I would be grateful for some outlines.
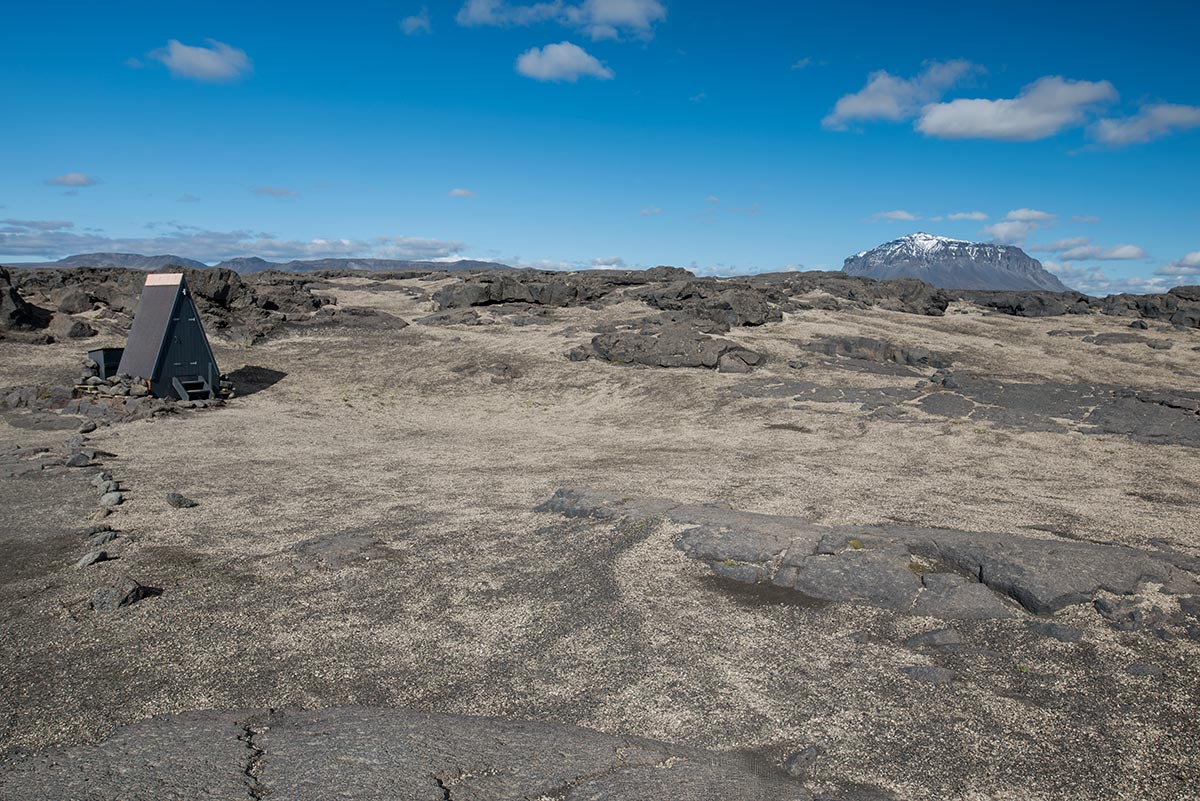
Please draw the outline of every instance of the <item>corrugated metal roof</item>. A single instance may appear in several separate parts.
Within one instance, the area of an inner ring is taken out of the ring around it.
[[[181,287],[182,274],[150,274],[147,279],[136,310],[133,323],[119,367],[118,372],[139,378],[152,379],[158,358],[171,318],[171,314]]]

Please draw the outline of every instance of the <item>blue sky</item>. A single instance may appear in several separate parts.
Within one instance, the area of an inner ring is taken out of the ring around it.
[[[839,269],[845,256],[913,231],[1020,245],[1085,292],[1148,291],[1200,280],[1200,47],[1200,3],[810,3],[617,0],[290,3],[198,2],[8,2],[0,35],[0,154],[0,260],[40,261],[95,249],[171,253],[212,262],[240,254],[279,259],[349,255],[406,258],[470,257],[561,268],[673,264],[722,275],[794,268]]]

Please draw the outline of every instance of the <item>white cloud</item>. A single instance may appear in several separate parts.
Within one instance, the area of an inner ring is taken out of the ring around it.
[[[871,215],[871,220],[902,221],[915,221],[920,219],[918,216],[905,210],[892,210],[894,211],[878,212]]]
[[[1117,91],[1109,81],[1094,82],[1070,80],[1057,76],[1046,76],[1024,87],[1015,99],[958,99],[944,103],[931,103],[922,109],[916,128],[928,136],[953,139],[994,139],[1010,141],[1030,141],[1049,137],[1068,127],[1081,124],[1092,110],[1117,98]]]
[[[1058,252],[1087,245],[1091,242],[1088,237],[1074,237],[1062,239],[1039,245],[1031,246],[1028,250],[1040,252]]]
[[[1092,260],[1128,260],[1146,258],[1146,250],[1134,245],[1125,244],[1107,248],[1096,245],[1087,245],[1070,248],[1061,253],[1060,257],[1064,262]]]
[[[658,207],[648,207],[641,209],[640,214],[643,216],[656,216],[662,214],[662,209]]]
[[[618,38],[622,31],[627,31],[640,38],[649,38],[652,34],[654,24],[665,19],[667,15],[666,8],[659,0],[587,0],[577,7],[567,6],[567,16],[572,23],[584,29],[594,40],[613,38]]]
[[[1022,245],[1030,234],[1037,228],[1037,224],[1023,221],[1002,221],[982,228],[980,232],[989,235],[997,244]]]
[[[454,188],[449,191],[448,196],[456,198],[472,198],[476,196],[475,192],[469,189],[463,188]]]
[[[219,232],[173,223],[166,225],[167,232],[151,237],[135,238],[111,237],[99,232],[75,233],[67,222],[54,230],[25,226],[22,230],[0,229],[0,254],[9,257],[56,259],[71,254],[91,252],[127,252],[151,254],[173,254],[210,263],[248,254],[279,261],[295,259],[346,257],[366,257],[427,260],[446,259],[456,256],[464,249],[463,243],[405,236],[381,236],[366,240],[342,238],[318,238],[307,240],[281,240],[268,233],[245,230]]]
[[[70,221],[58,220],[24,220],[11,218],[0,220],[0,224],[6,227],[0,229],[0,233],[16,233],[38,231],[55,231],[73,228],[74,224]]]
[[[519,56],[514,69],[520,74],[539,81],[558,81],[575,82],[582,76],[589,76],[608,81],[614,77],[614,73],[597,59],[578,46],[565,41],[540,48],[534,47]]]
[[[709,195],[706,199],[708,203],[715,204],[719,204],[720,200],[717,196],[713,195]]]
[[[970,220],[971,221],[982,221],[988,219],[988,215],[980,211],[973,211],[971,212],[958,212],[947,215],[947,219],[954,221]]]
[[[1092,136],[1100,143],[1112,147],[1119,147],[1147,142],[1164,137],[1173,133],[1200,127],[1200,106],[1163,103],[1143,105],[1133,117],[1101,119],[1091,127]]]
[[[1179,282],[1163,277],[1153,277],[1145,278],[1137,276],[1112,278],[1103,269],[1096,267],[1082,267],[1070,264],[1062,264],[1046,260],[1043,265],[1046,269],[1058,276],[1065,284],[1079,291],[1096,296],[1125,293],[1140,294],[1164,292]]]
[[[208,46],[190,46],[173,39],[165,47],[151,52],[147,56],[163,63],[174,76],[204,82],[233,82],[249,74],[252,70],[252,62],[244,51],[212,39],[206,40]]]
[[[914,117],[924,105],[942,96],[945,91],[979,68],[967,61],[955,60],[947,62],[930,62],[920,74],[910,79],[900,78],[882,70],[870,74],[864,88],[855,93],[843,96],[837,101],[833,111],[822,120],[823,127],[835,130],[845,130],[850,123],[877,120],[898,121]]]
[[[272,197],[279,200],[289,199],[299,197],[299,192],[285,187],[265,186],[255,187],[253,191],[255,195]]]
[[[622,257],[602,257],[593,259],[590,264],[591,269],[606,269],[625,270],[630,268]]]
[[[97,183],[96,179],[82,172],[71,172],[48,179],[43,182],[48,185],[79,188],[91,186]]]
[[[1082,223],[1096,223],[1100,221],[1099,216],[1085,215],[1077,215],[1071,217],[1071,222]]]
[[[463,26],[526,26],[546,22],[553,22],[582,30],[594,40],[615,39],[626,33],[645,40],[653,36],[653,26],[667,17],[666,8],[660,0],[586,0],[576,4],[566,3],[561,0],[528,4],[514,4],[498,0],[467,0],[456,16],[456,21]]]
[[[1006,220],[1028,222],[1049,222],[1056,219],[1056,215],[1046,212],[1038,210],[1026,208],[1022,208],[1009,211],[1005,217]]]
[[[427,34],[432,33],[432,28],[430,16],[428,8],[423,6],[418,13],[404,18],[400,22],[400,26],[405,35],[410,36],[420,34]]]
[[[803,57],[792,63],[790,69],[794,71],[805,69],[810,66],[813,62],[811,57]]]
[[[1008,212],[1005,216],[1004,220],[982,228],[980,232],[991,236],[994,241],[1000,244],[1022,245],[1031,233],[1046,225],[1052,224],[1057,218],[1054,214],[1034,209],[1020,208]]]
[[[1187,254],[1179,259],[1161,267],[1155,271],[1157,275],[1172,276],[1196,276],[1200,275],[1200,251],[1195,251]]]

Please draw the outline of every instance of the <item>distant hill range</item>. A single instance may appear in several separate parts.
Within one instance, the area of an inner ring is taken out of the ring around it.
[[[916,233],[883,244],[845,259],[843,270],[847,274],[881,280],[901,278],[916,278],[940,288],[966,290],[1040,290],[1060,292],[1070,291],[1058,278],[1018,247],[985,243],[975,243],[922,233]]]
[[[408,270],[445,270],[449,271],[511,269],[508,265],[484,261],[464,260],[449,262],[419,261],[361,258],[337,258],[275,262],[256,257],[240,257],[220,262],[212,267],[229,269],[244,274],[273,270],[293,272],[313,272],[327,270],[397,271]],[[152,271],[174,266],[205,269],[211,265],[187,258],[168,254],[151,256],[123,253],[89,253],[70,256],[51,262],[25,263],[9,263],[7,267],[24,269],[43,268],[70,268],[85,267],[134,269]]]

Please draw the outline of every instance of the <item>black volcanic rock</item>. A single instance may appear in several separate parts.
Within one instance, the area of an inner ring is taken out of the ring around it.
[[[1025,317],[1041,317],[1060,316],[1066,314],[1085,314],[1092,311],[1093,304],[1099,301],[1077,292],[966,290],[956,293],[959,298],[1009,315]]]
[[[49,314],[26,301],[17,290],[8,271],[0,266],[0,329],[28,329],[45,327],[49,321]]]
[[[940,288],[969,290],[1043,290],[1061,292],[1069,290],[1057,277],[1046,271],[1038,261],[1014,246],[967,242],[917,232],[847,258],[842,271],[849,275],[866,277],[881,281],[903,278],[915,278]]]

